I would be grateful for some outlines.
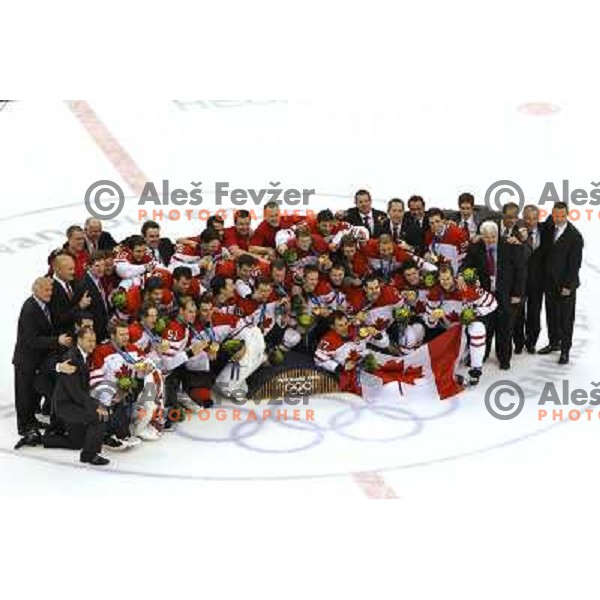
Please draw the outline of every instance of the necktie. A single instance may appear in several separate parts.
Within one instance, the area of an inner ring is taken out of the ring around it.
[[[537,231],[533,231],[529,232],[529,244],[532,249],[535,250],[537,249],[539,244],[538,242],[538,238]]]
[[[492,247],[489,247],[487,251],[486,260],[486,269],[489,277],[495,276],[495,261]]]
[[[65,282],[65,286],[68,298],[71,300],[73,299],[73,293],[71,285],[70,286],[69,282]]]
[[[106,310],[108,311],[108,307],[105,293],[100,281],[101,280],[94,280],[101,297]]]
[[[398,242],[399,240],[399,226],[396,224],[394,224],[393,229],[393,238],[394,242]]]
[[[370,220],[369,215],[367,215],[363,217],[364,224],[366,228],[370,231]]]
[[[48,308],[47,304],[43,303],[42,305],[43,311],[46,317],[51,324],[51,317],[50,312]]]
[[[559,228],[555,228],[554,235],[554,242],[556,242],[560,235],[560,231]]]

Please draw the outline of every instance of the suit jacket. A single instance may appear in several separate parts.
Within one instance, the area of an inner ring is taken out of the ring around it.
[[[479,228],[482,223],[489,220],[496,222],[498,224],[502,217],[501,213],[490,209],[485,206],[476,205],[474,206],[473,217],[474,221],[477,227],[477,231],[479,234]],[[462,223],[462,218],[459,210],[454,210],[452,211],[446,211],[446,217],[459,225]]]
[[[412,246],[415,247],[418,252],[423,248],[423,237],[421,229],[409,214],[405,214],[400,229],[400,239]],[[389,218],[384,221],[382,228],[383,229],[382,233],[393,235],[393,226]]]
[[[422,245],[423,249],[425,246],[424,241],[426,232],[430,230],[428,212],[426,212],[423,218],[422,223],[419,224],[418,220],[413,217],[411,217],[415,226],[420,233],[422,241],[423,239]]]
[[[76,282],[74,286],[75,300],[77,303],[86,291],[91,299],[91,305],[85,310],[90,313],[94,321],[94,329],[96,334],[97,342],[100,343],[108,337],[108,327],[109,315],[107,309],[100,292],[90,275],[87,272],[84,277]],[[107,296],[105,301],[109,302]]]
[[[371,237],[379,237],[382,233],[386,233],[384,226],[385,221],[387,221],[387,216],[385,212],[376,209],[372,209],[372,214],[374,221]],[[346,214],[344,220],[352,225],[359,226],[364,226],[364,220],[355,206],[346,211]]]
[[[68,423],[88,423],[98,419],[96,410],[101,404],[90,395],[89,370],[78,347],[74,346],[65,355],[63,360],[70,360],[72,365],[77,366],[77,371],[71,375],[59,373],[52,398],[52,403],[58,417]]]
[[[117,244],[113,237],[110,233],[106,231],[102,231],[100,235],[99,239],[97,243],[97,250],[100,251],[108,250],[112,250]],[[86,240],[86,250],[90,255],[92,251],[92,247],[87,243],[87,237]]]
[[[14,365],[33,373],[39,369],[49,354],[59,351],[58,336],[53,325],[48,319],[34,298],[30,296],[24,303],[20,312],[17,328],[17,338],[12,361]]]
[[[538,223],[539,246],[535,249],[533,247],[533,242],[530,234],[527,242],[523,244],[525,251],[527,266],[527,294],[543,291],[544,275],[544,248],[542,244],[545,235],[544,231],[545,223]]]
[[[526,227],[522,219],[518,219],[514,226],[511,229],[509,233],[509,237],[512,236],[519,238],[519,230],[520,230]],[[502,230],[503,226],[501,217],[495,219],[488,219],[495,222],[498,228],[498,233],[499,237],[502,237]]]
[[[574,291],[580,285],[579,272],[581,265],[584,242],[582,236],[573,224],[568,222],[565,230],[555,243],[554,240],[555,226],[551,218],[544,226],[542,239],[544,271],[544,276],[546,283],[551,285],[557,291],[564,287]]]
[[[496,287],[494,294],[499,304],[505,307],[509,305],[511,297],[524,297],[526,289],[526,258],[524,246],[520,244],[512,244],[500,239],[497,246]],[[487,253],[485,243],[481,240],[470,245],[463,263],[463,268],[473,268],[477,270],[481,285],[486,291],[491,291],[491,280],[487,270],[486,257]]]
[[[70,300],[62,285],[53,279],[53,292],[49,307],[53,324],[58,333],[72,333],[79,309],[77,302],[77,297],[75,287],[75,282],[71,282],[71,287],[73,290],[73,298]]]

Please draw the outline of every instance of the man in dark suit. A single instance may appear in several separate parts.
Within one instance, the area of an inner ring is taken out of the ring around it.
[[[107,465],[110,461],[100,455],[108,418],[108,410],[90,395],[89,370],[89,358],[96,345],[96,338],[93,329],[84,327],[77,333],[77,345],[67,352],[66,357],[77,370],[71,375],[59,374],[52,399],[55,411],[66,431],[64,436],[51,435],[45,436],[44,443],[45,447],[63,447],[81,450],[80,458],[81,462],[99,466]]]
[[[498,220],[502,217],[500,214],[490,210],[484,206],[476,206],[474,196],[469,193],[462,193],[458,199],[458,211],[452,213],[447,215],[449,219],[455,222],[464,230],[469,234],[470,241],[474,242],[478,240],[479,227],[485,220]]]
[[[498,227],[499,238],[508,240],[511,243],[526,243],[528,236],[528,232],[523,220],[519,219],[519,207],[515,202],[510,202],[503,205],[501,218],[493,219],[496,223]]]
[[[400,199],[394,198],[388,202],[388,217],[383,226],[384,233],[391,235],[394,243],[404,242],[418,253],[422,252],[423,240],[421,230],[415,223],[410,215],[406,213],[404,201]]]
[[[86,249],[89,255],[94,254],[99,251],[111,251],[117,244],[113,237],[109,232],[103,231],[102,221],[93,217],[89,217],[85,222],[84,227]]]
[[[165,266],[168,266],[175,249],[173,242],[169,238],[160,238],[160,228],[159,224],[153,221],[147,221],[142,225],[141,232],[149,250],[153,255],[154,259]]]
[[[527,266],[526,297],[518,314],[514,332],[514,338],[515,354],[520,354],[524,346],[529,354],[534,354],[541,329],[541,312],[544,289],[544,272],[543,265],[542,232],[545,224],[539,222],[539,208],[534,205],[527,205],[523,211],[523,218],[528,234],[527,240],[524,244]]]
[[[79,298],[75,295],[74,283],[75,263],[72,257],[67,254],[58,254],[53,261],[53,291],[49,306],[52,322],[59,333],[72,333],[75,321],[80,310],[85,310],[91,305],[91,299],[89,293],[85,289]]]
[[[108,299],[101,283],[101,279],[105,270],[105,263],[102,252],[89,257],[85,276],[80,280],[75,283],[74,290],[76,301],[78,301],[84,296],[86,292],[91,301],[86,310],[92,317],[97,341],[102,342],[108,338],[108,330],[109,312]]]
[[[355,195],[355,206],[344,213],[343,220],[352,225],[366,227],[370,233],[371,238],[378,237],[385,232],[384,227],[387,217],[384,212],[373,208],[371,194],[366,190],[359,190]]]
[[[552,219],[548,221],[542,236],[542,241],[547,323],[549,340],[549,344],[540,350],[539,355],[561,350],[559,364],[568,364],[575,317],[576,291],[580,284],[579,277],[584,243],[581,235],[572,223],[568,222],[568,207],[564,202],[559,202],[554,205]]]
[[[526,280],[526,265],[523,244],[511,243],[506,239],[499,238],[497,225],[491,221],[485,221],[480,228],[481,240],[470,245],[462,268],[473,268],[477,270],[481,285],[485,290],[493,293],[498,303],[498,309],[491,314],[486,324],[487,337],[486,358],[489,354],[494,333],[496,340],[496,354],[502,370],[509,370],[512,351],[512,335],[517,314],[525,292]]]
[[[429,230],[429,219],[425,209],[425,202],[423,198],[419,196],[412,196],[408,201],[408,208],[413,221],[417,227],[423,240],[424,240],[426,232]]]
[[[49,354],[67,349],[72,343],[71,337],[63,333],[59,335],[54,326],[48,304],[51,300],[53,292],[52,280],[48,278],[37,278],[33,285],[32,294],[24,303],[19,316],[17,331],[17,338],[13,358],[15,386],[15,402],[18,434],[22,436],[34,435],[41,425],[35,418],[36,411],[39,407],[40,396],[35,387],[36,377]]]

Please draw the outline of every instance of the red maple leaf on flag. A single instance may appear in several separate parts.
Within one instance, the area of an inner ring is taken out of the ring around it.
[[[422,366],[417,367],[413,366],[404,369],[404,361],[389,360],[375,371],[375,375],[381,378],[384,385],[391,382],[406,383],[410,385],[415,385],[415,381],[424,377]]]

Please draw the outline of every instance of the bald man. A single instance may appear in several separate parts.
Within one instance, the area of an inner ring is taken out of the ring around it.
[[[75,261],[69,254],[59,254],[53,261],[53,292],[49,301],[49,307],[53,324],[58,333],[73,333],[75,320],[79,311],[88,309],[91,303],[91,298],[87,289],[79,298],[74,290],[75,267]]]

